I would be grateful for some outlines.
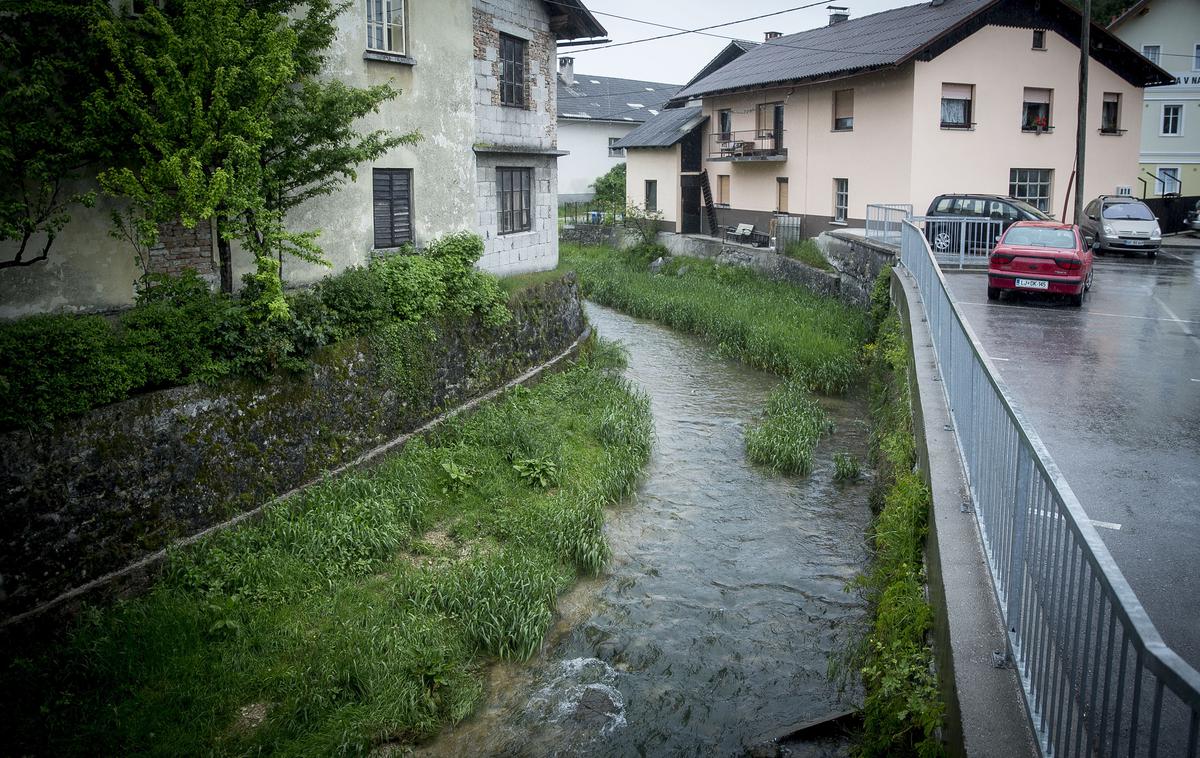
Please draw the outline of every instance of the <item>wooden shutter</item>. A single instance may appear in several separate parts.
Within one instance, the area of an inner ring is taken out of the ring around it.
[[[412,190],[412,169],[373,169],[373,199],[374,247],[378,249],[396,247],[413,241],[411,212]]]

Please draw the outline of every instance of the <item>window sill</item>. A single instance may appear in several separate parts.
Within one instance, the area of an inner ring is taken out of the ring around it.
[[[941,130],[950,131],[958,131],[963,132],[970,131],[974,131],[976,125],[975,123],[959,125],[943,123],[939,125]]]
[[[848,128],[835,128],[831,129],[831,133],[836,133],[853,132],[853,127]]]
[[[1128,131],[1125,129],[1112,129],[1114,130],[1099,129],[1098,132],[1100,135],[1111,136],[1119,136],[1123,135]]]
[[[834,226],[844,226],[842,227],[848,226],[848,221],[843,221],[833,220],[828,223]]]
[[[497,231],[496,237],[515,237],[523,235],[532,234],[535,230],[531,228],[529,229],[517,230],[505,232]]]
[[[392,52],[367,49],[363,53],[363,60],[383,62],[411,66],[416,65],[416,60],[409,56],[403,54]]]
[[[1022,127],[1022,133],[1034,134],[1051,133],[1054,131],[1054,127],[1050,126],[1039,129],[1035,128],[1028,128]]]

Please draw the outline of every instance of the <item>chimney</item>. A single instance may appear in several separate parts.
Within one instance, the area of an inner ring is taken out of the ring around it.
[[[769,41],[781,37],[783,33],[776,31],[768,31],[764,33],[764,41]]]
[[[561,57],[559,60],[559,75],[564,84],[569,86],[573,86],[575,82],[573,68],[574,59],[571,57]]]
[[[829,5],[826,9],[830,11],[829,21],[829,25],[833,25],[848,20],[850,16],[849,11],[847,7]]]

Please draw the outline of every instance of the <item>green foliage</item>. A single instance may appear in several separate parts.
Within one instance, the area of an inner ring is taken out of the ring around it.
[[[768,466],[783,473],[805,475],[811,471],[813,457],[820,437],[832,432],[832,422],[804,386],[790,381],[771,393],[764,419],[747,431],[745,436],[748,457],[752,462]]]
[[[558,468],[556,463],[548,457],[541,458],[524,458],[515,460],[512,467],[521,479],[532,486],[546,489],[558,483]]]
[[[874,330],[878,330],[890,313],[891,309],[890,291],[891,279],[891,267],[884,267],[880,272],[873,283],[870,299],[870,322]]]
[[[811,239],[805,239],[798,242],[792,242],[787,244],[784,250],[784,255],[821,270],[828,271],[833,271],[833,267],[825,256],[820,250],[815,241]]]
[[[160,582],[147,595],[86,611],[79,622],[52,640],[32,640],[3,662],[0,702],[10,725],[5,738],[17,754],[62,755],[197,754],[361,755],[410,747],[469,715],[482,696],[485,664],[495,658],[523,659],[538,648],[553,616],[556,596],[581,572],[598,572],[609,552],[603,536],[603,505],[632,487],[650,452],[649,402],[618,378],[583,362],[448,423],[368,469],[328,480],[265,512],[260,520],[217,534],[169,556]],[[515,475],[510,460],[546,456],[554,450],[563,485],[554,491],[530,486]],[[472,477],[458,492],[444,493],[448,461]],[[265,718],[258,725],[241,715],[256,704]]]
[[[627,165],[623,162],[614,166],[603,175],[598,178],[590,185],[594,190],[594,201],[601,204],[610,205],[620,208],[626,206],[626,193]]]
[[[1118,16],[1135,4],[1138,0],[1092,0],[1091,14],[1093,22],[1105,26],[1113,21]],[[1071,4],[1077,8],[1082,8],[1082,2],[1078,0],[1070,0]]]
[[[441,467],[444,473],[443,494],[461,493],[474,483],[475,475],[471,469],[460,465],[451,457],[441,461]]]
[[[852,481],[857,480],[860,474],[860,464],[856,457],[851,454],[844,452],[839,452],[834,455],[835,471],[835,479],[841,481]]]
[[[18,242],[13,258],[0,261],[0,269],[33,264],[46,259],[58,233],[69,221],[72,207],[93,205],[94,192],[78,189],[74,181],[89,164],[102,159],[112,147],[112,130],[88,123],[86,100],[100,80],[103,67],[100,45],[86,31],[111,13],[106,0],[6,0],[0,25],[0,239]],[[46,241],[36,255],[26,258],[32,238],[43,233]]]
[[[660,225],[663,215],[661,211],[648,209],[632,203],[625,208],[624,221],[625,228],[633,232],[637,238],[636,247],[646,248],[658,245],[658,234],[660,230]]]
[[[622,259],[621,254],[606,248],[565,245],[561,246],[562,266],[577,271],[585,293],[597,302],[701,336],[718,345],[723,352],[750,365],[789,377],[812,390],[830,393],[845,393],[860,375],[860,346],[868,336],[866,319],[860,311],[831,298],[820,296],[789,284],[771,282],[746,269],[683,258],[671,258],[657,276]]]
[[[113,328],[102,317],[43,315],[3,324],[0,328],[0,429],[36,425],[58,416],[74,414],[121,399],[139,381],[136,373],[124,360],[119,340]]]

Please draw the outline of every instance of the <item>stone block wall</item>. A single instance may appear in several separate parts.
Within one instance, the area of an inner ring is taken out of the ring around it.
[[[14,616],[206,528],[300,486],[419,425],[438,412],[491,389],[563,352],[585,330],[576,282],[571,275],[518,293],[510,303],[515,317],[503,327],[491,328],[475,321],[436,326],[433,337],[397,348],[364,336],[322,350],[304,375],[276,377],[267,382],[233,381],[217,387],[193,385],[150,393],[57,423],[51,430],[0,434],[0,620]],[[402,388],[407,380],[428,388],[424,396],[416,399]]]
[[[557,199],[557,161],[555,157],[513,153],[509,154],[479,153],[477,159],[478,233],[484,238],[484,253],[478,265],[485,270],[504,275],[555,268],[558,261]],[[497,167],[529,167],[533,169],[531,230],[527,231],[500,235],[496,171]]]
[[[542,2],[534,0],[474,0],[473,10],[476,134],[477,141],[491,144],[548,150],[556,147],[557,99],[556,39],[549,27],[549,17]],[[525,108],[500,105],[500,75],[499,46],[501,33],[526,40],[527,48],[525,73],[526,103]]]
[[[160,225],[158,243],[149,252],[148,273],[178,275],[189,268],[214,283],[219,279],[219,268],[214,259],[215,253],[212,222],[202,220],[195,228],[189,228],[178,222]]]

